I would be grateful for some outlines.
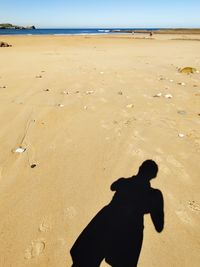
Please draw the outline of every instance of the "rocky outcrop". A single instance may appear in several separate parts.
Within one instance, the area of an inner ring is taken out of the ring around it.
[[[0,24],[0,29],[21,29],[19,30],[28,29],[36,29],[34,25],[32,26],[28,26],[26,27],[14,25],[7,23],[5,24]]]

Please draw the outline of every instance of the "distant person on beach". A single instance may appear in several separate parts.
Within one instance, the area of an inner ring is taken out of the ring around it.
[[[150,35],[151,38],[153,36],[153,32],[151,31],[149,35]]]
[[[120,178],[111,185],[111,190],[115,192],[114,196],[110,203],[101,210],[92,220],[80,235],[74,244],[70,252],[73,260],[73,264],[72,267],[99,267],[104,258],[109,265],[113,267],[136,267],[138,262],[143,240],[144,218],[144,214],[150,214],[153,223],[157,232],[162,232],[164,225],[164,214],[163,207],[164,205],[162,193],[157,189],[152,188],[150,184],[151,179],[156,177],[158,170],[157,164],[151,160],[146,160],[140,167],[137,175],[126,179],[124,178]]]

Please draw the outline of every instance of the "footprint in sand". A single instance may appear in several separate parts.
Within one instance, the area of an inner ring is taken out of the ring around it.
[[[174,158],[174,156],[170,155],[171,156],[167,156],[166,160],[168,160],[166,161],[174,166],[174,167],[181,168],[183,167],[181,163]]]
[[[181,209],[179,210],[177,210],[176,213],[180,220],[184,223],[188,224],[192,224],[192,220],[188,215],[188,214],[185,210]]]
[[[43,252],[45,248],[45,240],[41,239],[33,241],[32,241],[31,245],[26,249],[24,258],[28,260],[34,258],[35,258],[41,255]]]
[[[66,209],[64,212],[64,213],[65,218],[74,219],[72,218],[76,217],[77,213],[77,209],[76,211],[75,207],[71,206],[67,208]]]
[[[49,225],[47,222],[42,222],[39,226],[38,230],[40,231],[38,232],[49,232],[51,229],[50,223]]]
[[[200,205],[194,201],[188,201],[188,208],[195,212],[200,212]]]

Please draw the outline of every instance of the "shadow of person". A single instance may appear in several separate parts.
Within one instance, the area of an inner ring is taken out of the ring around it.
[[[160,190],[152,188],[149,181],[157,176],[158,168],[157,164],[151,160],[145,160],[139,168],[138,174],[129,178],[120,178],[111,185],[111,190],[116,192],[115,193],[110,203],[101,210],[97,214],[83,231],[75,242],[70,251],[72,257],[73,263],[72,267],[99,267],[104,258],[109,265],[115,267],[136,267],[138,261],[143,241],[144,217],[145,214],[150,214],[153,223],[157,232],[161,232],[164,227],[164,213],[163,209],[164,203],[162,194]]]

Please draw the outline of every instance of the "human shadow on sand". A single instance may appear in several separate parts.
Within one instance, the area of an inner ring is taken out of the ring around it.
[[[144,218],[144,214],[150,214],[152,221],[157,232],[161,232],[164,227],[164,203],[162,194],[160,190],[152,188],[149,181],[157,176],[158,168],[157,164],[151,160],[145,160],[139,168],[138,174],[129,178],[120,178],[111,185],[111,190],[116,192],[115,193],[110,203],[98,212],[98,213],[91,221],[76,240],[70,252],[72,257],[73,263],[72,267],[99,267],[104,258],[107,263],[113,267],[133,267],[137,266],[143,240]]]

